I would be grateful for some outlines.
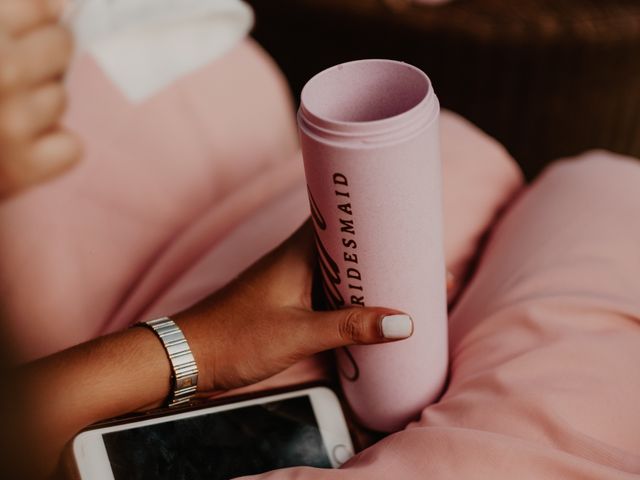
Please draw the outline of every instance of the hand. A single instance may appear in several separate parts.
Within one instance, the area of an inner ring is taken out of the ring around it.
[[[72,39],[70,33],[57,22],[62,6],[62,0],[0,0],[0,198],[5,198],[27,187],[58,174],[77,162],[80,157],[80,144],[76,137],[62,128],[59,124],[67,102],[61,78],[68,67],[72,49]]]
[[[312,227],[307,223],[280,247],[260,261],[226,288],[187,311],[173,317],[183,331],[193,351],[200,370],[199,391],[226,390],[254,383],[267,378],[283,370],[305,357],[321,351],[353,344],[369,344],[393,341],[410,336],[413,331],[413,324],[409,316],[393,310],[382,308],[353,308],[327,312],[313,312],[311,308],[311,290],[315,256]]]

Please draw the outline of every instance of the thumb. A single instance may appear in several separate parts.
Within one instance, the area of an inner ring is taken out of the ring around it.
[[[316,351],[326,350],[356,344],[370,344],[383,343],[409,338],[413,333],[414,327],[412,318],[407,314],[397,311],[379,308],[351,308],[326,312],[309,312],[309,320],[311,324],[310,333],[310,340],[307,344]]]

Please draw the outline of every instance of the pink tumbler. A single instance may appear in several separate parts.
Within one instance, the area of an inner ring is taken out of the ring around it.
[[[307,181],[325,297],[330,307],[379,306],[399,309],[411,315],[415,326],[414,335],[408,340],[383,345],[351,347],[337,351],[343,389],[353,411],[364,426],[378,431],[394,431],[403,427],[439,396],[447,373],[447,325],[441,189],[441,163],[439,153],[439,103],[428,78],[421,70],[401,62],[386,60],[361,60],[332,67],[313,77],[303,89],[298,119]]]

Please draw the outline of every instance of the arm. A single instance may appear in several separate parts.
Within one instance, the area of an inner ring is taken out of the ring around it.
[[[414,327],[410,318],[393,310],[377,308],[358,308],[327,312],[312,312],[311,307],[311,279],[315,261],[311,226],[307,224],[277,250],[265,257],[229,286],[190,309],[173,317],[187,338],[199,369],[198,391],[203,395],[251,384],[272,376],[307,356],[326,350],[356,343],[367,344],[392,341],[411,336]],[[42,445],[45,449],[43,467],[49,470],[53,467],[63,446],[79,430],[96,421],[135,411],[145,411],[162,405],[169,394],[171,369],[163,347],[153,332],[145,328],[134,328],[83,344],[25,366],[23,374],[30,389],[31,415]]]
[[[31,403],[28,410],[39,437],[40,446],[47,448],[54,457],[75,432],[94,422],[130,412],[158,407],[169,392],[170,366],[161,344],[151,330],[135,328],[95,340],[33,363],[25,367],[24,375],[29,389],[28,398]],[[55,458],[48,458],[47,462],[53,462]]]

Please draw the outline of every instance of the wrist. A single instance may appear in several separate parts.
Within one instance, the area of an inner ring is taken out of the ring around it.
[[[193,399],[197,390],[198,380],[198,368],[190,346],[181,328],[170,317],[163,317],[138,324],[138,326],[151,329],[163,347],[171,369],[169,395],[165,403],[170,408],[190,403]]]
[[[189,345],[199,371],[197,389],[197,393],[208,393],[215,390],[214,379],[214,375],[210,368],[213,364],[214,346],[210,339],[210,335],[208,331],[208,322],[199,315],[185,312],[172,317],[174,321],[182,331]]]

